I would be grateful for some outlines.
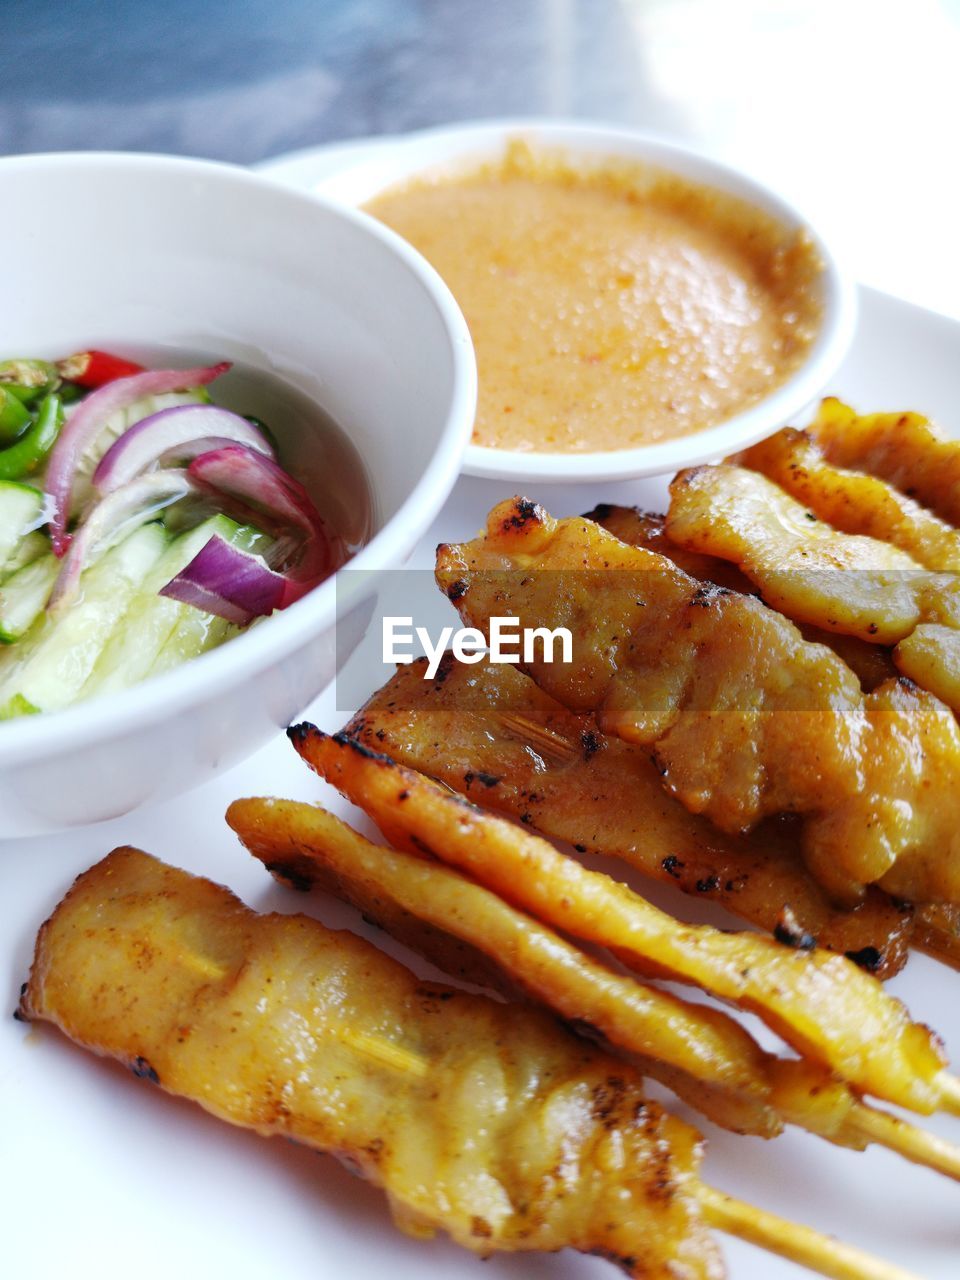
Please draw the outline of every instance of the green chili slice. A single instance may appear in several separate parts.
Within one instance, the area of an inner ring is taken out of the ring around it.
[[[58,435],[63,419],[61,400],[56,394],[48,394],[40,405],[34,422],[15,443],[0,451],[0,480],[17,480],[37,470],[46,459]]]
[[[0,362],[0,384],[12,395],[26,404],[32,404],[56,389],[60,383],[60,375],[56,366],[49,362],[30,358],[15,358]]]
[[[0,383],[0,446],[11,443],[20,437],[31,421],[31,415],[29,410],[19,397],[11,393],[10,389]]]

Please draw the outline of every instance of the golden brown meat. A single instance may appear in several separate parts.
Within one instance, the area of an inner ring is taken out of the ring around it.
[[[723,1271],[698,1206],[699,1135],[645,1098],[635,1071],[568,1034],[539,1013],[423,981],[351,933],[332,932],[305,916],[255,915],[226,890],[129,848],[117,850],[81,877],[40,932],[20,1015],[54,1022],[71,1038],[230,1122],[266,1135],[281,1134],[342,1158],[386,1191],[397,1226],[422,1237],[441,1229],[474,1253],[569,1247],[602,1254],[643,1280],[715,1280]]]
[[[833,397],[823,401],[809,429],[831,463],[882,478],[956,527],[960,527],[960,442],[947,439],[933,423],[918,413],[888,413],[860,416]]]
[[[602,504],[583,518],[593,520],[620,540],[632,546],[641,546],[667,557],[691,577],[746,594],[758,594],[757,588],[736,566],[717,557],[692,552],[673,543],[666,534],[666,518],[632,508]],[[807,624],[799,624],[804,638],[810,642],[828,645],[855,672],[864,691],[870,691],[897,673],[889,648]]]
[[[78,879],[38,936],[31,976],[23,991],[17,1017],[52,1021],[81,1045],[130,1065],[135,1074],[264,1136],[281,1134],[335,1155],[385,1189],[396,1225],[422,1239],[442,1230],[475,1253],[572,1247],[602,1255],[642,1280],[718,1280],[724,1271],[705,1222],[838,1280],[916,1280],[897,1267],[706,1186],[697,1180],[700,1135],[642,1096],[640,1079],[629,1065],[593,1050],[535,1012],[424,981],[350,934],[332,932],[307,917],[257,916],[224,889],[128,848],[117,850]]]
[[[616,856],[648,875],[698,897],[715,901],[793,945],[817,944],[847,954],[882,979],[900,970],[907,956],[913,912],[873,887],[855,911],[838,911],[802,863],[796,823],[769,821],[745,838],[726,835],[701,816],[691,814],[662,788],[660,774],[645,749],[600,733],[592,716],[574,715],[510,664],[460,664],[448,653],[433,680],[425,679],[426,660],[400,666],[388,684],[375,693],[345,728],[345,732],[412,769],[431,775],[485,807],[507,814],[544,833],[592,853]]]
[[[462,963],[464,946],[485,976],[495,968],[494,987],[512,998],[518,993],[548,1005],[579,1030],[586,1029],[627,1055],[647,1074],[667,1085],[694,1107],[725,1127],[771,1137],[782,1129],[782,1121],[795,1123],[835,1143],[863,1149],[870,1140],[880,1142],[955,1178],[960,1178],[960,1150],[862,1103],[853,1092],[818,1064],[766,1054],[732,1020],[703,1005],[691,1005],[614,972],[490,892],[444,865],[373,844],[319,806],[273,799],[247,799],[232,804],[226,817],[247,848],[281,881],[301,890],[320,888],[352,904],[370,921],[398,936],[436,964]]]
[[[672,541],[668,535],[665,516],[633,508],[603,503],[584,515],[584,519],[594,522],[628,545],[641,547],[666,557],[692,578],[746,594],[756,594],[756,589],[747,576],[733,564],[719,557],[691,551]]]
[[[893,544],[842,532],[814,520],[812,513],[761,473],[725,465],[699,468],[679,474],[671,486],[672,501],[667,523],[673,538],[685,547],[728,557],[747,573],[767,602],[800,624],[817,623],[863,641],[900,642],[892,657],[897,669],[956,709],[960,706],[956,691],[954,650],[960,642],[960,576],[955,572],[930,572]],[[853,479],[883,486],[883,482],[865,476]]]
[[[922,624],[898,644],[894,652],[894,660],[901,673],[942,700],[960,714],[960,629],[934,624]]]
[[[917,948],[956,967],[960,967],[960,907],[956,906],[930,904],[920,908],[916,915],[913,944]]]
[[[864,692],[872,692],[886,681],[897,677],[898,669],[893,659],[893,650],[888,647],[861,640],[857,637],[829,632],[812,624],[798,623],[798,629],[805,640],[810,643],[827,645],[856,675]]]
[[[894,644],[911,633],[920,621],[960,621],[960,582],[949,574],[929,574],[914,558],[887,541],[841,532],[815,517],[810,510],[760,472],[725,464],[695,468],[680,473],[672,483],[667,528],[672,541],[689,550],[718,556],[736,563],[759,589],[765,601],[792,619],[884,644]]]
[[[556,933],[451,868],[373,844],[318,806],[275,799],[249,799],[232,803],[226,819],[248,849],[276,876],[298,889],[321,888],[350,903],[375,924],[455,976],[483,983],[515,999],[519,995],[548,1005],[580,1030],[589,1029],[634,1055],[640,1068],[725,1128],[771,1138],[782,1129],[782,1120],[770,1103],[771,1088],[764,1075],[768,1057],[738,1023],[719,1010],[697,1005],[618,973],[573,946]],[[843,1113],[837,1110],[833,1120],[842,1128]],[[817,1084],[825,1084],[822,1073],[814,1072]]]
[[[911,1021],[904,1006],[846,958],[822,951],[795,952],[757,934],[725,934],[706,926],[680,924],[626,887],[562,854],[544,840],[474,806],[421,775],[401,767],[342,734],[331,737],[306,724],[288,730],[292,741],[307,764],[370,815],[393,845],[455,866],[500,896],[554,928],[608,949],[643,974],[693,984],[760,1016],[804,1056],[820,1062],[863,1091],[924,1113],[936,1109],[954,1089],[938,1043],[927,1028]]]
[[[848,534],[861,535],[893,544],[929,570],[960,571],[960,532],[882,479],[858,471],[846,470],[827,461],[819,444],[809,432],[787,428],[726,461],[760,472],[832,527]]]
[[[960,901],[960,831],[954,817],[960,781],[960,728],[947,706],[905,681],[889,681],[865,696],[853,672],[828,649],[805,642],[794,625],[755,599],[696,582],[661,555],[625,544],[584,518],[557,521],[532,502],[516,499],[493,509],[485,535],[465,545],[439,547],[436,577],[467,623],[485,630],[491,617],[515,614],[523,627],[568,626],[573,638],[573,663],[548,663],[539,655],[521,665],[542,687],[574,712],[595,712],[602,731],[651,748],[666,786],[689,810],[705,814],[726,832],[742,833],[773,814],[802,814],[804,856],[821,885],[850,904],[865,884],[877,883],[899,898],[915,901]]]

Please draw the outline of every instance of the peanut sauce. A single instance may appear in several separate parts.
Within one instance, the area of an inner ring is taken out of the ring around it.
[[[561,154],[512,141],[502,160],[466,171],[431,174],[377,196],[366,208],[415,246],[445,278],[465,314],[476,347],[480,386],[474,443],[510,450],[572,452],[622,449],[663,441],[713,426],[763,398],[800,365],[818,329],[820,260],[806,233],[790,231],[753,205],[660,171],[606,160],[599,167],[576,166]]]

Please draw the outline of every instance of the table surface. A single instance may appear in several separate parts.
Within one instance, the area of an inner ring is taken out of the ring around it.
[[[345,138],[494,115],[550,115],[611,121],[673,136],[753,171],[807,209],[858,279],[960,318],[960,255],[956,251],[957,182],[954,149],[960,106],[960,0],[639,0],[202,0],[0,0],[0,153],[77,149],[133,149],[171,152],[251,163],[282,151]]]

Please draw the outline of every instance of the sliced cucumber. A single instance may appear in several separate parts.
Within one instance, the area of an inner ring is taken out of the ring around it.
[[[217,647],[240,632],[241,628],[221,618],[192,608],[191,614],[184,617],[164,644],[148,674],[155,676],[174,669],[205,652]]]
[[[15,645],[0,645],[0,689],[6,679],[18,666],[23,649],[22,643]]]
[[[49,538],[37,529],[28,533],[20,541],[4,567],[0,582],[8,580],[10,576],[51,550],[51,544]]]
[[[19,569],[7,578],[0,589],[0,643],[11,644],[21,639],[44,610],[60,569],[60,563],[51,551]]]
[[[38,525],[42,514],[43,496],[36,488],[11,481],[0,481],[0,570],[5,570],[9,561],[16,555],[22,539]]]
[[[143,581],[141,588],[113,632],[82,691],[83,698],[130,687],[146,677],[168,638],[184,618],[186,612],[197,613],[192,607],[157,593],[190,563],[211,537],[218,536],[233,544],[245,529],[220,513],[174,539]]]
[[[121,619],[137,591],[167,546],[167,535],[159,523],[144,525],[99,559],[81,578],[81,597],[60,615],[45,615],[11,653],[19,653],[19,660],[0,683],[0,714],[9,713],[18,698],[44,712],[68,706],[77,698],[117,622]]]
[[[185,604],[180,620],[160,651],[149,672],[151,676],[171,670],[209,650],[213,649],[241,632],[242,628],[225,620]],[[232,542],[234,546],[254,554],[263,555],[273,540],[250,526],[241,526]]]
[[[72,511],[81,511],[86,505],[92,493],[91,479],[97,465],[109,447],[133,424],[164,409],[181,405],[209,402],[209,395],[204,387],[189,391],[146,396],[112,415],[106,422],[93,443],[79,458],[74,474]],[[70,409],[66,415],[69,421]]]

